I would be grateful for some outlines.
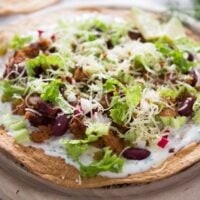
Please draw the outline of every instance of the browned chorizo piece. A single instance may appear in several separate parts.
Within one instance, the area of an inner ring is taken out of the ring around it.
[[[45,51],[49,48],[51,44],[50,40],[45,39],[41,39],[38,43],[36,43],[38,46],[40,50]]]
[[[170,108],[164,108],[160,113],[159,115],[165,117],[176,117],[178,113],[177,112],[177,111]]]
[[[101,138],[96,141],[91,143],[92,145],[98,148],[104,148],[105,147],[105,143],[103,138]]]
[[[49,126],[40,126],[39,125],[38,130],[34,131],[30,134],[30,138],[33,142],[37,143],[41,143],[50,138],[52,134],[51,131],[51,125],[47,125]]]
[[[24,102],[25,101],[21,99],[17,99],[13,101],[12,102],[12,108],[13,114],[22,115],[24,115],[26,111],[25,110],[26,106]]]
[[[39,50],[38,45],[32,44],[29,46],[24,48],[23,51],[28,58],[34,58],[38,56],[39,54]]]
[[[84,138],[86,129],[86,127],[82,121],[82,119],[78,117],[73,118],[70,122],[70,126],[69,124],[70,130],[70,131],[74,136],[76,139],[80,139]]]
[[[87,78],[86,74],[83,72],[83,68],[81,67],[77,67],[74,72],[73,77],[77,82],[83,81],[86,77]]]
[[[32,125],[37,127],[38,126],[44,124],[44,122],[43,117],[38,115],[35,113],[28,111],[25,113],[25,117],[28,121],[29,119],[29,121]]]
[[[38,102],[34,107],[34,109],[41,113],[43,116],[53,119],[55,119],[58,113],[61,112],[61,109],[60,109],[49,103],[42,101],[38,101]]]
[[[105,109],[107,109],[109,107],[109,103],[106,95],[101,98],[100,103],[103,107]]]
[[[113,151],[114,152],[117,154],[120,154],[124,148],[124,143],[123,139],[119,138],[115,133],[110,131],[108,135],[103,136],[103,138],[105,145],[106,146],[110,147]]]
[[[23,72],[23,68],[19,67],[16,68],[15,64],[18,64],[25,61],[27,57],[26,56],[24,52],[20,50],[20,51],[15,52],[14,56],[10,57],[4,73],[4,77],[8,75],[10,76],[7,78],[15,78],[15,72],[19,72],[19,74],[22,70]],[[10,73],[13,72],[12,74]]]

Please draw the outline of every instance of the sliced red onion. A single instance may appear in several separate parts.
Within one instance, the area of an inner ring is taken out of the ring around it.
[[[159,147],[164,148],[165,148],[165,147],[168,143],[169,142],[167,138],[166,137],[162,137],[161,139],[157,144]]]

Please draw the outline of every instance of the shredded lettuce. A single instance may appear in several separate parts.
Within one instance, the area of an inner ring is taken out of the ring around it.
[[[59,90],[60,86],[62,86],[63,85],[61,81],[57,79],[56,79],[51,82],[50,83],[49,85],[45,86],[43,93],[41,95],[41,99],[45,101],[48,101],[60,107],[64,113],[68,114],[72,114],[74,112],[69,104],[63,97]]]
[[[126,99],[127,106],[128,105],[133,109],[138,106],[138,105],[140,102],[142,95],[143,88],[142,88],[141,84],[137,84],[135,83],[134,85],[129,87],[125,89]]]
[[[64,64],[63,60],[60,55],[56,54],[52,54],[47,56],[43,54],[42,54],[37,57],[32,59],[27,60],[25,66],[26,66],[26,70],[29,76],[35,76],[35,68],[40,67],[42,67],[43,70],[45,70],[51,67],[56,67],[60,68],[64,66]]]
[[[88,144],[92,142],[96,141],[103,136],[108,134],[109,132],[110,123],[103,123],[98,122],[94,123],[90,123],[87,128],[86,131],[86,138],[80,140],[72,139],[65,139],[60,142],[66,147],[68,153],[71,157],[74,160],[78,160],[80,156],[88,150]]]
[[[25,120],[21,117],[13,117],[13,115],[7,114],[5,115],[4,115],[2,120],[1,122],[6,129],[8,130],[12,130],[12,133],[16,143],[19,144],[26,144],[30,142],[29,133],[29,131],[26,124]]]
[[[25,129],[21,129],[17,131],[12,132],[14,133],[15,142],[19,144],[26,144],[30,142],[31,141],[29,137],[29,133],[28,129],[24,128]]]
[[[155,43],[156,48],[162,53],[165,58],[169,58],[171,60],[171,64],[175,64],[177,68],[177,70],[181,72],[182,73],[187,73],[190,69],[190,68],[195,66],[195,63],[188,61],[186,57],[185,59],[184,53],[186,53],[180,49],[173,44],[170,45],[168,41],[162,38],[158,40]]]
[[[167,117],[160,117],[161,121],[165,126],[169,126],[173,128],[176,128],[177,129],[182,127],[186,122],[187,118],[185,117],[179,116],[175,117],[171,117],[165,116]]]
[[[95,123],[91,123],[86,130],[87,140],[91,142],[92,141],[96,141],[96,140],[104,135],[107,135],[109,133],[110,123],[103,123],[97,122]]]
[[[117,86],[122,87],[120,88],[124,88],[123,84],[119,81],[117,79],[111,78],[109,79],[104,83],[103,87],[105,92],[107,93],[115,91]]]
[[[161,97],[166,97],[170,98],[175,99],[179,96],[180,92],[179,90],[168,88],[163,88],[159,90],[159,93]]]
[[[132,66],[135,68],[142,68],[146,70],[148,72],[154,74],[158,71],[160,71],[160,67],[159,64],[161,60],[162,56],[162,54],[157,50],[155,45],[152,43],[144,43],[146,44],[135,43],[136,45],[134,54],[134,58],[132,60]]]
[[[114,97],[113,98],[111,103],[112,107],[110,111],[110,116],[114,122],[121,125],[125,123],[127,120],[128,115],[127,117],[128,110],[129,108],[127,104],[120,99],[120,97],[116,96]]]
[[[19,86],[13,83],[13,81],[5,79],[0,81],[0,85],[3,91],[2,100],[4,102],[12,100],[13,97],[16,93],[16,95],[20,95],[20,96],[24,94],[25,94],[26,90],[26,88]]]
[[[20,37],[22,36],[16,35],[12,38],[12,39],[10,43],[10,48],[11,48],[15,50],[22,49],[25,45],[26,44],[31,42],[32,40],[32,36]]]
[[[83,165],[81,162],[80,170],[81,176],[89,178],[92,177],[96,176],[97,174],[101,172],[108,171],[112,172],[117,173],[121,172],[124,161],[123,159],[119,157],[115,154],[113,154],[111,150],[108,148],[104,148],[104,154],[103,158],[99,161],[95,161],[93,162],[89,165]]]
[[[197,98],[194,104],[193,105],[193,113],[194,111],[192,119],[194,123],[199,124],[200,124],[200,95],[197,95]]]
[[[88,149],[89,145],[88,147],[88,144],[77,143],[73,143],[73,140],[69,141],[65,141],[65,143],[64,144],[67,151],[67,152],[71,158],[75,161],[78,161],[80,156],[85,153]]]
[[[187,73],[192,66],[192,63],[187,60],[184,56],[184,52],[180,51],[182,50],[176,49],[175,50],[170,53],[172,54],[170,54],[173,60],[172,62],[176,65],[178,70],[183,73]]]
[[[182,37],[184,38],[180,38],[174,41],[174,42],[177,47],[178,48],[183,51],[188,52],[195,53],[200,52],[200,43],[199,43],[196,41],[194,41],[190,39],[187,37]]]

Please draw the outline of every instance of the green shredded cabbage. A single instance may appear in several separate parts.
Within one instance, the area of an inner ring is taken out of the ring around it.
[[[86,138],[80,140],[70,139],[65,139],[60,142],[66,147],[68,153],[71,157],[74,160],[78,160],[78,159],[88,148],[88,144],[92,142],[96,141],[103,136],[108,134],[109,132],[110,123],[105,123],[95,122],[97,123],[93,123],[89,124],[86,130]]]
[[[93,162],[89,165],[84,165],[81,163],[80,171],[81,175],[81,176],[89,178],[92,177],[96,176],[97,174],[101,172],[108,171],[112,172],[117,173],[121,172],[124,161],[124,160],[119,157],[115,154],[113,154],[111,150],[108,148],[104,148],[104,154],[103,158],[99,161],[95,161]]]
[[[169,97],[173,99],[175,99],[179,96],[180,92],[180,91],[173,89],[167,88],[164,88],[160,89],[159,93],[161,97]]]
[[[167,126],[178,129],[179,128],[181,128],[186,122],[187,118],[185,117],[179,116],[175,117],[171,117],[165,116],[167,117],[160,117],[161,120],[164,125]]]
[[[35,68],[40,67],[42,67],[43,70],[45,70],[51,67],[56,67],[60,68],[64,66],[64,64],[63,60],[60,55],[56,54],[52,54],[47,56],[43,54],[42,54],[37,57],[32,59],[30,59],[27,61],[26,62],[26,70],[29,76],[35,76],[36,72],[35,73]]]
[[[48,101],[58,106],[62,109],[64,113],[68,114],[72,114],[74,112],[69,104],[63,97],[59,90],[60,86],[62,86],[63,85],[61,81],[57,79],[54,79],[49,85],[45,86],[43,93],[41,95],[41,99],[45,101]]]
[[[14,49],[15,50],[22,49],[26,44],[31,42],[32,40],[32,36],[20,37],[22,36],[16,35],[12,38],[12,39],[10,43],[10,48]]]
[[[127,114],[129,108],[127,104],[121,100],[118,96],[117,96],[113,97],[113,98],[111,103],[112,107],[110,111],[110,116],[114,122],[121,125],[125,123],[126,122],[128,117]]]
[[[2,89],[3,92],[2,99],[3,102],[10,101],[11,101],[14,95],[21,95],[25,94],[26,90],[26,88],[19,86],[13,83],[13,82],[14,81],[5,79],[0,81],[0,85]]]
[[[76,145],[76,143],[72,143],[72,141],[65,141],[65,143],[64,144],[67,151],[67,152],[71,158],[75,161],[78,161],[80,156],[85,153],[88,149],[89,145],[88,147],[88,144],[77,143]]]

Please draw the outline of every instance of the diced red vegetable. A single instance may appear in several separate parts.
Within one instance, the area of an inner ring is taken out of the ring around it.
[[[51,40],[54,42],[56,39],[56,35],[54,33],[51,37]]]
[[[44,32],[43,30],[37,30],[39,37],[41,37]]]
[[[167,138],[163,137],[161,139],[157,144],[159,147],[164,148],[165,148],[166,144],[167,145],[169,141]]]

